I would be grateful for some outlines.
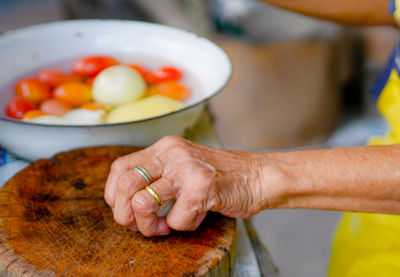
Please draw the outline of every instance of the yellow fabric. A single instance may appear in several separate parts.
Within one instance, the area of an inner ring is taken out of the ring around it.
[[[397,23],[400,25],[400,9],[396,8],[393,14],[394,17]],[[400,7],[400,0],[395,0],[395,5],[396,7]]]
[[[351,213],[344,213],[338,227],[332,243],[332,248],[331,259],[328,271],[328,277],[396,277],[400,276],[400,216],[394,215]],[[397,71],[393,69],[386,85],[381,93],[377,103],[378,108],[389,124],[391,130],[383,137],[374,137],[370,139],[369,145],[379,145],[400,143],[400,79]]]

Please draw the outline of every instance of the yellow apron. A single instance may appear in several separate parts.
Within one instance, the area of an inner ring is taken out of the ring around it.
[[[393,215],[355,213],[344,213],[338,227],[332,243],[332,248],[331,259],[328,271],[328,277],[394,277],[400,276],[400,216]],[[373,145],[395,144],[400,143],[400,80],[399,76],[400,56],[400,46],[398,43],[389,62],[377,81],[373,90],[373,94],[377,99],[377,107],[387,121],[390,127],[390,132],[383,137],[375,137],[371,138],[368,144]]]

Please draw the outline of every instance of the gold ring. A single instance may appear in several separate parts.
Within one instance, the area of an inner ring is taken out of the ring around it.
[[[161,198],[154,190],[150,185],[149,185],[144,188],[152,195],[159,205],[162,205],[164,202]]]
[[[136,167],[133,169],[138,172],[141,176],[142,175],[148,184],[149,186],[153,181],[153,180],[150,174],[144,167],[140,166]]]

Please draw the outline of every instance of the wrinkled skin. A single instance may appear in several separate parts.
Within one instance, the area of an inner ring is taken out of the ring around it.
[[[171,229],[180,230],[194,230],[199,226],[208,211],[215,211],[230,217],[240,218],[249,217],[264,209],[285,208],[305,208],[379,213],[400,214],[400,145],[355,147],[256,154],[218,150],[190,142],[184,139],[175,137],[166,137],[147,149],[120,158],[113,163],[105,191],[105,199],[113,210],[115,220],[120,224],[139,231],[146,236],[167,235]],[[177,201],[165,219],[156,216],[160,206],[149,192],[144,189],[147,183],[143,176],[132,169],[140,165],[148,170],[154,179],[151,186],[164,201],[173,198]]]
[[[272,184],[272,182],[264,182],[264,174],[269,171],[268,167],[275,168],[271,161],[260,155],[238,152],[223,151],[190,142],[184,139],[176,137],[165,137],[154,145],[144,150],[117,159],[112,165],[105,191],[105,198],[108,205],[112,208],[116,222],[133,230],[138,230],[146,236],[163,235],[169,234],[171,228],[177,230],[195,230],[205,218],[207,211],[214,211],[230,217],[243,218],[252,216],[267,206],[272,205],[269,201],[280,198],[273,195],[275,190],[270,186],[269,194],[267,198],[265,187]],[[172,198],[176,199],[176,203],[165,219],[156,216],[160,206],[149,192],[143,188],[148,184],[142,175],[132,169],[138,166],[142,166],[149,171],[154,180],[151,186],[164,201]],[[269,180],[279,179],[279,174],[270,174]],[[270,170],[275,172],[279,170]]]

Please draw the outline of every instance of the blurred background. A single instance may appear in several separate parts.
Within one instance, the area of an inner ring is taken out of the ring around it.
[[[329,147],[363,145],[371,134],[384,134],[387,127],[376,111],[375,105],[369,95],[370,87],[389,56],[398,36],[397,31],[390,27],[377,27],[359,28],[342,26],[309,18],[281,10],[255,0],[209,0],[205,1],[191,0],[0,0],[0,33],[28,25],[67,19],[90,18],[110,18],[144,20],[182,28],[210,38],[223,47],[230,56],[234,65],[233,77],[227,88],[210,102],[210,110],[214,119],[214,127],[223,146],[228,149],[252,151],[270,151],[309,147]],[[295,211],[264,211],[253,219],[261,239],[270,251],[283,277],[305,277],[324,276],[329,259],[330,241],[341,213],[303,210]]]

